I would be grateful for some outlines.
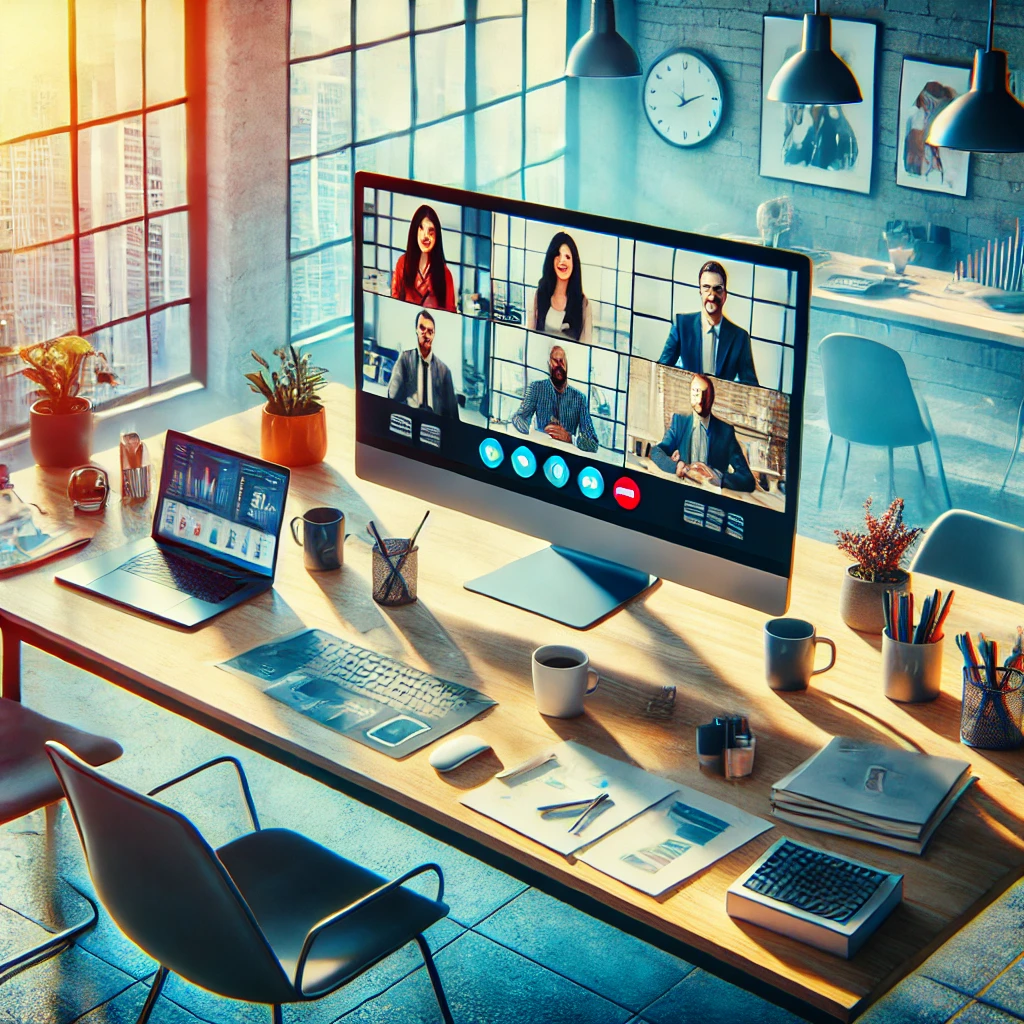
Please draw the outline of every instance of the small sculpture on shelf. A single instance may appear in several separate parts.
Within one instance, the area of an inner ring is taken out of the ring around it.
[[[782,196],[762,203],[758,206],[756,215],[757,225],[763,245],[767,247],[778,248],[781,236],[790,230],[793,220],[793,207],[792,200],[787,196]]]

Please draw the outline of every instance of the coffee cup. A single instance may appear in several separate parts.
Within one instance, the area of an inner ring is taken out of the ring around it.
[[[303,549],[303,562],[307,571],[327,571],[339,569],[344,559],[345,516],[342,510],[329,507],[318,507],[309,510],[301,517],[296,517],[291,520],[290,526],[293,538]],[[300,538],[298,529],[301,524],[302,538]]]
[[[832,668],[836,660],[836,646],[830,638],[816,636],[814,625],[806,620],[794,618],[777,618],[768,621],[764,627],[764,638],[767,682],[772,689],[780,691],[792,691],[806,689],[812,675],[822,673]],[[828,644],[832,651],[830,663],[823,667],[814,669],[815,651],[818,643]]]
[[[570,718],[584,714],[584,697],[597,690],[600,679],[599,673],[589,665],[589,659],[586,653],[578,648],[562,645],[546,645],[535,649],[532,658],[532,670],[535,699],[539,713],[547,717]]]

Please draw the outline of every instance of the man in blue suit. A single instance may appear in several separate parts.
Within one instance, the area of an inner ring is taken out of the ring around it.
[[[724,306],[727,299],[727,279],[724,267],[716,261],[708,261],[702,266],[698,277],[701,305],[701,312],[677,315],[659,360],[660,363],[728,380],[757,386],[758,381],[753,361],[749,334],[724,317]]]
[[[651,459],[659,469],[682,480],[690,480],[740,492],[754,492],[755,481],[732,426],[716,418],[711,412],[714,401],[714,385],[710,379],[700,374],[693,374],[690,396],[692,410],[691,414],[675,413],[663,440],[651,449]]]

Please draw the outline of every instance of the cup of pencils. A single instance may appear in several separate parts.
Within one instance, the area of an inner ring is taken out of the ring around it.
[[[885,697],[901,703],[919,703],[936,699],[941,691],[943,644],[943,625],[951,607],[953,591],[944,596],[938,589],[924,600],[919,619],[914,623],[914,595],[890,593],[883,595],[883,612],[885,623],[882,640],[883,681]]]
[[[428,516],[428,510],[410,538],[383,538],[372,520],[368,523],[368,529],[375,541],[372,551],[372,597],[377,604],[390,607],[405,605],[417,601],[418,554],[417,537]]]
[[[961,739],[966,745],[982,749],[1009,750],[1024,746],[1024,637],[1024,630],[1018,627],[1016,645],[1003,663],[999,663],[998,643],[979,633],[976,643],[968,632],[957,636],[957,644],[964,659],[961,723]]]

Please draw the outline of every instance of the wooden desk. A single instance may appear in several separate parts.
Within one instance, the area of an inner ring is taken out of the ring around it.
[[[877,643],[850,632],[838,619],[836,592],[845,561],[833,548],[807,539],[798,542],[792,612],[812,619],[839,647],[838,665],[802,694],[776,695],[764,683],[762,640],[764,615],[666,583],[585,634],[469,593],[462,582],[538,548],[537,540],[437,508],[422,539],[418,604],[384,613],[369,598],[369,547],[353,537],[341,572],[312,577],[303,570],[300,550],[284,538],[275,589],[189,635],[54,584],[52,565],[0,583],[4,693],[18,696],[18,653],[23,639],[427,829],[542,888],[745,984],[815,1016],[850,1020],[1024,872],[1024,753],[970,752],[958,743],[959,679],[955,646],[947,643],[943,695],[932,705],[898,707],[882,697]],[[582,864],[572,862],[459,805],[462,792],[561,738],[573,738],[767,817],[769,786],[834,734],[909,741],[931,752],[970,758],[980,779],[940,828],[924,859],[781,824],[664,898],[646,897]],[[486,692],[501,703],[471,725],[497,752],[443,778],[427,766],[429,747],[399,762],[336,735],[215,667],[218,662],[303,625],[316,626]],[[850,963],[727,917],[724,896],[728,884],[783,833],[906,874],[905,902]],[[329,402],[331,448],[327,464],[294,472],[287,516],[326,502],[341,505],[358,535],[371,513],[386,534],[409,531],[424,510],[417,500],[356,480],[352,467],[351,394],[335,386]],[[528,664],[531,649],[543,642],[581,643],[612,682],[602,686],[578,721],[547,721],[534,711]],[[694,726],[722,712],[747,712],[759,739],[755,775],[735,783],[700,773],[694,761]],[[947,636],[967,627],[1009,637],[1021,617],[1020,607],[961,592],[947,626]],[[94,543],[73,558],[90,556],[149,532],[151,510],[125,510],[115,503],[97,523]],[[21,496],[67,518],[63,473],[30,469],[14,476]],[[204,427],[200,434],[223,445],[254,451],[258,443],[258,410]],[[670,681],[680,688],[672,716],[656,717],[646,712],[648,700]],[[97,461],[114,471],[117,452],[106,452]]]

